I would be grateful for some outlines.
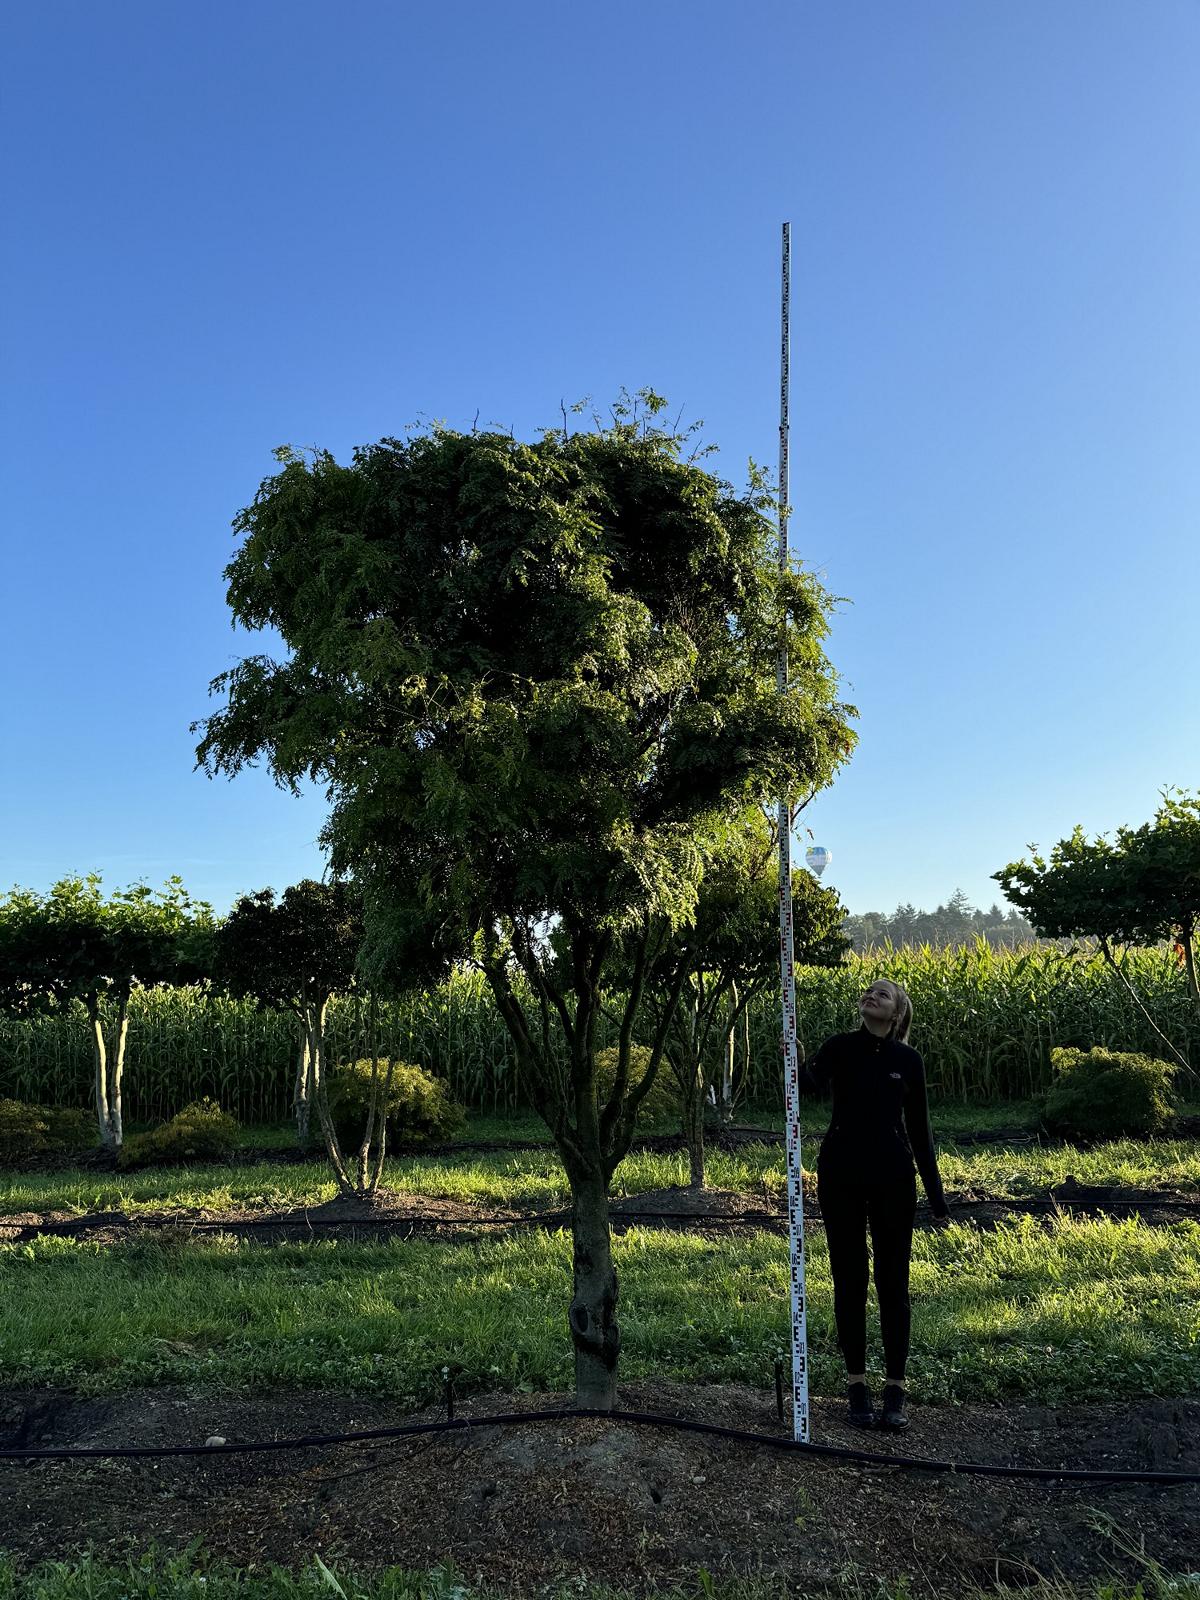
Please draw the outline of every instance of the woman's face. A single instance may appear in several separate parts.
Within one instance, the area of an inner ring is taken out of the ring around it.
[[[873,984],[864,991],[859,1002],[860,1016],[864,1019],[882,1023],[892,1021],[897,1014],[898,1006],[898,999],[891,985],[881,980]]]

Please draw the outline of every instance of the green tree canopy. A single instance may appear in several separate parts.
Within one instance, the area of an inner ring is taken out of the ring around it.
[[[1136,828],[1120,826],[1111,842],[1104,834],[1089,840],[1081,826],[1053,846],[1047,859],[1031,844],[1029,859],[1011,863],[994,875],[1009,900],[1019,907],[1044,937],[1095,937],[1106,959],[1120,972],[1113,945],[1149,946],[1171,938],[1177,945],[1192,1000],[1200,1007],[1200,987],[1197,982],[1196,938],[1200,923],[1200,798],[1167,788],[1153,819]],[[1172,1045],[1173,1053],[1186,1064],[1180,1052]]]
[[[122,1093],[130,995],[134,987],[199,982],[206,976],[214,918],[209,904],[191,901],[180,878],[172,876],[160,892],[141,883],[104,898],[99,874],[61,879],[46,895],[16,887],[0,899],[0,1005],[11,1015],[28,1015],[81,1002],[87,1010],[93,1035],[96,1111],[102,1143],[119,1149],[123,1138]]]
[[[643,989],[638,973],[661,938],[693,918],[704,871],[731,819],[780,790],[806,794],[828,781],[854,741],[823,646],[831,600],[809,574],[778,571],[762,484],[741,495],[685,452],[689,438],[654,422],[664,403],[649,392],[591,431],[553,430],[528,443],[500,433],[432,431],[361,448],[345,466],[326,453],[280,452],[280,467],[234,524],[244,541],[227,572],[232,612],[247,628],[278,628],[289,653],[282,662],[254,655],[213,682],[228,704],[205,722],[197,756],[210,772],[232,772],[264,756],[279,783],[323,782],[332,807],[323,835],[335,873],[351,876],[365,898],[364,976],[396,983],[470,955],[486,974],[511,1034],[529,1091],[554,1133],[575,1196],[576,1290],[570,1317],[581,1398],[610,1406],[618,1343],[607,1217],[607,1183],[629,1144],[641,1083],[620,1070],[609,1102],[597,1107],[594,1068],[600,1006],[616,944],[632,942],[634,971],[620,1031],[625,1064]],[[776,693],[775,654],[785,619],[790,661],[788,692]],[[548,930],[566,940],[567,961],[554,960]],[[653,1048],[649,1075],[661,1059],[664,1032]]]

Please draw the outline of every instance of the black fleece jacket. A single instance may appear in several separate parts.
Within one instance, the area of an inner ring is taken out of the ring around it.
[[[929,1119],[925,1072],[921,1054],[907,1045],[873,1035],[865,1026],[854,1032],[835,1035],[825,1041],[813,1059],[800,1067],[801,1086],[822,1095],[832,1090],[832,1114],[829,1128],[822,1141],[818,1161],[818,1177],[868,1183],[887,1182],[912,1173],[915,1162],[934,1215],[944,1215],[947,1209],[937,1165]]]

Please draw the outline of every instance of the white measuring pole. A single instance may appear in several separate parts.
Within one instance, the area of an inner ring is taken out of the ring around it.
[[[791,882],[791,821],[789,797],[784,792],[778,802],[780,945],[782,1001],[782,1040],[785,1090],[792,1355],[793,1432],[796,1440],[807,1442],[810,1434],[805,1279],[804,1229],[799,1108],[799,1086]],[[790,311],[790,222],[782,225],[781,361],[779,468],[779,531],[778,554],[781,576],[789,571],[788,519],[789,467]],[[777,685],[780,696],[786,694],[788,673],[786,628],[782,629],[777,665]]]

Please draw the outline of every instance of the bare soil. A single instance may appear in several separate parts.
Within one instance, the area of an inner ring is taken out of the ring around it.
[[[315,1552],[369,1568],[394,1563],[421,1569],[450,1559],[466,1578],[518,1592],[576,1574],[635,1588],[694,1579],[697,1572],[781,1575],[807,1593],[848,1569],[892,1582],[907,1575],[917,1593],[956,1596],[964,1582],[1019,1584],[1059,1573],[1076,1581],[1114,1571],[1136,1578],[1136,1562],[1096,1528],[1097,1512],[1171,1573],[1200,1567],[1200,1486],[1076,1484],[950,1475],[800,1456],[731,1440],[648,1428],[615,1419],[565,1419],[535,1424],[490,1426],[409,1440],[313,1448],[291,1453],[135,1460],[0,1463],[0,1544],[24,1564],[92,1549],[113,1557],[157,1544],[176,1550],[198,1535],[208,1550],[241,1564],[303,1565]],[[938,1458],[1029,1465],[1200,1471],[1200,1402],[1164,1400],[1132,1405],[915,1409],[906,1435],[861,1434],[844,1423],[840,1403],[816,1400],[813,1437],[822,1443]],[[94,1399],[47,1391],[0,1391],[0,1444],[23,1447],[201,1444],[214,1435],[232,1442],[436,1420],[439,1411],[405,1415],[385,1401],[319,1393],[241,1393],[162,1388]],[[623,1387],[621,1405],[782,1436],[772,1395],[747,1388],[648,1382]],[[569,1396],[501,1396],[465,1401],[461,1416],[569,1406]]]

